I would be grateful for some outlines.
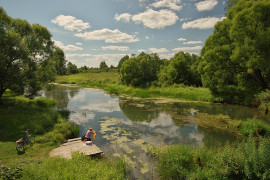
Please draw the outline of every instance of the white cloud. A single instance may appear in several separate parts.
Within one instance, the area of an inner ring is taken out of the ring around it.
[[[177,4],[178,3],[182,2],[180,1],[182,0],[162,0],[158,1],[154,3],[153,3],[150,5],[156,8],[169,8],[176,11],[180,11],[182,8],[182,6]]]
[[[136,36],[127,34],[127,33],[120,32],[118,29],[112,30],[105,28],[104,29],[92,31],[91,32],[79,33],[75,34],[75,36],[80,37],[87,40],[105,40],[106,43],[130,43],[139,41],[139,40]]]
[[[161,49],[153,48],[149,48],[149,50],[153,53],[164,53],[169,51],[165,48],[159,48]]]
[[[81,46],[83,44],[79,42],[78,42],[74,44]]]
[[[148,51],[144,49],[140,49],[136,51],[140,52],[139,53]]]
[[[112,99],[105,102],[100,102],[90,103],[86,105],[82,106],[80,106],[81,111],[82,110],[85,110],[101,112],[108,112],[106,113],[117,111],[121,111],[121,109],[120,109],[118,100],[114,99]]]
[[[55,19],[54,18],[51,22],[58,25],[62,27],[64,27],[64,29],[72,31],[76,31],[81,32],[83,30],[90,28],[90,24],[88,23],[86,23],[81,20],[77,19],[74,17],[72,16],[61,15],[57,16]]]
[[[73,45],[69,45],[71,44],[65,46],[62,42],[54,40],[53,39],[55,46],[56,46],[60,48],[65,51],[72,51],[83,50],[83,48]]]
[[[68,60],[73,63],[77,65],[79,67],[81,67],[85,65],[89,67],[99,67],[100,63],[103,61],[105,61],[108,66],[112,65],[117,66],[120,59],[126,55],[127,54],[99,54],[95,55],[87,54],[82,55],[78,54],[69,54],[65,55],[69,58]],[[75,59],[72,59],[73,58]]]
[[[175,55],[167,54],[159,54],[159,57],[162,59],[170,59]]]
[[[68,58],[79,57],[89,57],[93,55],[90,54],[66,54],[67,59]]]
[[[147,36],[144,38],[148,40],[149,38],[149,36]]]
[[[201,41],[189,41],[187,42],[182,43],[184,44],[201,44],[203,42]]]
[[[186,41],[186,39],[182,38],[180,38],[176,40],[180,41]]]
[[[119,15],[117,14],[116,13],[114,19],[117,21],[129,22],[131,17],[131,14],[127,13],[124,13]]]
[[[218,0],[205,0],[200,2],[199,2],[195,4],[196,7],[198,11],[207,11],[211,10],[218,4]]]
[[[149,9],[145,12],[141,13],[134,15],[133,14],[132,20],[136,23],[143,23],[143,25],[149,28],[154,29],[161,29],[167,26],[171,26],[171,25],[175,24],[178,19],[178,16],[173,12],[169,10],[163,10],[157,11],[150,9]]]
[[[182,29],[186,29],[190,28],[195,29],[195,28],[200,29],[208,29],[213,28],[215,24],[219,21],[223,20],[224,18],[225,17],[220,18],[212,17],[206,17],[208,18],[204,18],[196,19],[196,20],[185,23],[184,24],[183,22]]]
[[[202,48],[202,46],[196,46],[192,47],[180,47],[172,49],[172,51],[188,51],[201,50]]]
[[[129,47],[125,46],[104,46],[103,45],[102,50],[115,50],[124,51],[128,51],[129,49]]]

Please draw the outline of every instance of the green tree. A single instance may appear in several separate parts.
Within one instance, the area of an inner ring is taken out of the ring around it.
[[[102,61],[99,66],[101,70],[102,69],[106,69],[109,68],[105,61]]]
[[[176,53],[172,59],[170,60],[168,65],[163,67],[160,72],[159,77],[159,82],[164,85],[181,84],[181,83],[187,85],[200,85],[200,80],[199,75],[195,74],[192,70],[192,65],[197,61],[198,57],[195,55],[190,56],[190,54],[189,53],[185,53],[181,51],[181,52]]]
[[[121,79],[122,83],[127,85],[138,86],[142,84],[140,69],[139,61],[134,57],[125,61],[122,66],[120,72]]]
[[[79,72],[79,70],[76,65],[71,63],[70,61],[67,65],[67,74],[75,74]]]
[[[214,95],[223,98],[223,100],[232,103],[239,103],[245,101],[248,103],[249,99],[253,98],[256,93],[269,87],[270,79],[270,26],[270,1],[265,1],[261,0],[257,1],[245,0],[239,0],[236,4],[229,9],[227,13],[227,18],[217,24],[212,35],[207,39],[201,53],[202,58],[199,67],[200,72],[202,75],[202,81],[205,86],[210,88]]]
[[[57,73],[57,75],[65,75],[67,70],[67,69],[66,65],[67,61],[65,58],[65,54],[64,54],[63,50],[59,49],[61,48],[56,47],[55,48],[52,55],[51,56],[51,60],[55,62],[55,66]]]
[[[120,70],[124,62],[129,59],[129,56],[127,55],[122,58],[121,59],[118,64],[117,68],[120,73]]]
[[[160,69],[160,67],[163,63],[163,61],[159,58],[157,54],[153,54],[149,55],[150,54],[141,53],[139,56],[130,58],[126,60],[125,61],[122,66],[120,70],[120,72],[122,83],[129,85],[138,86],[142,86],[147,85],[147,84],[157,80],[158,79],[157,75]]]
[[[25,20],[18,19],[14,19],[8,16],[2,7],[0,7],[0,77],[0,99],[7,88],[16,93],[21,94],[26,93],[26,95],[30,97],[34,97],[40,89],[42,84],[54,79],[54,73],[45,75],[44,71],[46,71],[53,67],[51,62],[49,62],[52,51],[53,44],[51,40],[51,35],[49,31],[44,27],[38,24],[31,25]]]

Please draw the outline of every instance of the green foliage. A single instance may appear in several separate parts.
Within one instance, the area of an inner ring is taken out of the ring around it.
[[[259,108],[263,109],[264,110],[268,111],[268,107],[270,107],[270,90],[266,89],[267,90],[263,91],[256,95],[256,98],[259,102]],[[265,112],[266,114],[268,113],[266,112]]]
[[[97,87],[103,89],[111,94],[122,95],[128,95],[134,97],[141,97],[145,98],[152,97],[164,97],[173,98],[192,101],[203,101],[210,102],[215,100],[211,93],[209,89],[200,87],[192,87],[186,86],[182,84],[174,85],[166,87],[156,87],[152,86],[145,89],[132,87],[124,85],[120,85],[119,78],[119,73],[115,72],[105,72],[101,73],[84,73],[76,74],[68,76],[58,76],[56,80],[57,83],[66,83],[70,84],[73,82],[80,86],[87,87]]]
[[[38,24],[31,25],[25,20],[18,19],[14,19],[8,16],[2,7],[0,9],[0,17],[1,21],[0,30],[0,47],[1,45],[0,54],[0,99],[4,92],[9,89],[18,94],[26,93],[30,98],[33,98],[41,88],[41,85],[53,80],[55,75],[55,70],[53,64],[54,63],[50,60],[50,56],[53,48],[53,44],[51,39],[51,35],[48,29]]]
[[[57,75],[65,75],[67,70],[67,69],[66,65],[67,61],[65,58],[65,54],[64,54],[63,50],[59,49],[61,48],[55,47],[53,52],[50,58],[54,63],[55,68],[57,73]]]
[[[6,167],[2,165],[0,167],[0,179],[7,180],[13,180],[18,179],[22,177],[22,169],[18,167]]]
[[[254,118],[252,119],[247,119],[246,121],[242,121],[239,129],[240,133],[246,136],[255,136],[270,137],[270,125],[267,124],[260,120]]]
[[[192,69],[192,65],[194,65],[198,58],[196,55],[190,56],[190,54],[188,53],[180,52],[175,54],[173,58],[170,60],[168,65],[163,67],[160,72],[159,75],[159,82],[164,85],[181,84],[189,85],[193,85],[197,86],[201,85],[200,78]]]
[[[158,162],[157,167],[158,172],[162,179],[270,179],[270,139],[262,139],[258,142],[252,138],[250,138],[245,142],[243,142],[236,145],[230,145],[228,143],[225,147],[221,147],[217,149],[208,149],[201,147],[194,147],[182,145],[169,146],[158,150],[155,148],[153,152],[156,157]],[[149,148],[148,151],[151,153],[153,149]]]
[[[81,154],[76,153],[72,155],[72,159],[56,158],[52,158],[44,159],[41,164],[37,165],[38,164],[34,164],[28,165],[23,167],[23,175],[22,179],[79,179],[83,180],[90,179],[125,179],[125,163],[121,160],[112,161],[108,159],[92,159]]]
[[[270,67],[269,63],[270,51],[269,52],[270,44],[269,34],[270,22],[269,14],[270,8],[270,1],[264,1],[238,0],[237,3],[234,1],[230,1],[233,5],[228,11],[227,18],[222,21],[217,23],[215,27],[214,32],[206,41],[201,53],[202,60],[199,64],[199,70],[202,76],[202,81],[204,86],[209,87],[213,94],[218,97],[222,97],[225,102],[241,103],[245,102],[246,105],[252,98],[253,100],[255,94],[269,87],[270,83]]]
[[[79,71],[76,65],[71,63],[70,61],[67,65],[67,72],[68,76],[70,74],[75,74],[79,72]]]
[[[99,64],[101,65],[99,66],[101,70],[106,71],[106,72],[110,70],[110,69],[106,63],[107,62],[103,61]]]
[[[1,112],[0,121],[0,130],[1,134],[0,141],[6,141],[10,140],[14,141],[26,135],[20,131],[29,129],[32,134],[38,135],[43,134],[51,129],[57,121],[58,117],[58,113],[51,107],[56,104],[54,100],[50,100],[43,98],[38,98],[31,100],[24,97],[16,97],[14,98],[10,98],[6,99],[4,98],[0,106],[0,114]]]
[[[129,59],[129,56],[127,55],[122,58],[120,60],[117,67],[118,72],[120,72],[120,70],[124,62]]]
[[[36,140],[37,143],[41,143],[43,144],[45,143],[49,145],[59,145],[64,142],[65,139],[69,139],[75,137],[77,137],[79,133],[79,127],[76,125],[68,122],[62,118],[60,117],[58,117],[57,122],[58,123],[54,124],[53,130],[46,133],[42,136],[37,137]]]
[[[145,86],[158,79],[157,75],[160,69],[160,67],[163,63],[163,61],[159,58],[157,54],[153,54],[149,55],[150,54],[141,53],[139,56],[130,58],[125,60],[120,70],[120,75],[122,83],[126,85],[139,86]]]

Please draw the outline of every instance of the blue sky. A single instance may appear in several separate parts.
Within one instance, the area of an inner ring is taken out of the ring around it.
[[[146,53],[156,53],[162,58],[170,59],[177,52],[181,51],[198,54],[203,46],[206,39],[212,33],[215,23],[223,18],[225,13],[226,0],[45,0],[0,0],[0,4],[12,18],[18,18],[25,19],[32,24],[37,23],[47,27],[52,34],[52,38],[55,42],[55,44],[64,50],[67,60],[75,64],[79,67],[85,65],[89,67],[98,67],[101,61],[105,61],[109,65],[117,66],[120,59],[125,55],[138,54],[143,51]]]

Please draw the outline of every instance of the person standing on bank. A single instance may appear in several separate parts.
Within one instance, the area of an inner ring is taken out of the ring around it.
[[[91,137],[93,134],[93,139],[95,139],[96,133],[92,128],[89,128],[84,137],[83,140],[83,141],[87,140],[85,141],[91,141]]]

